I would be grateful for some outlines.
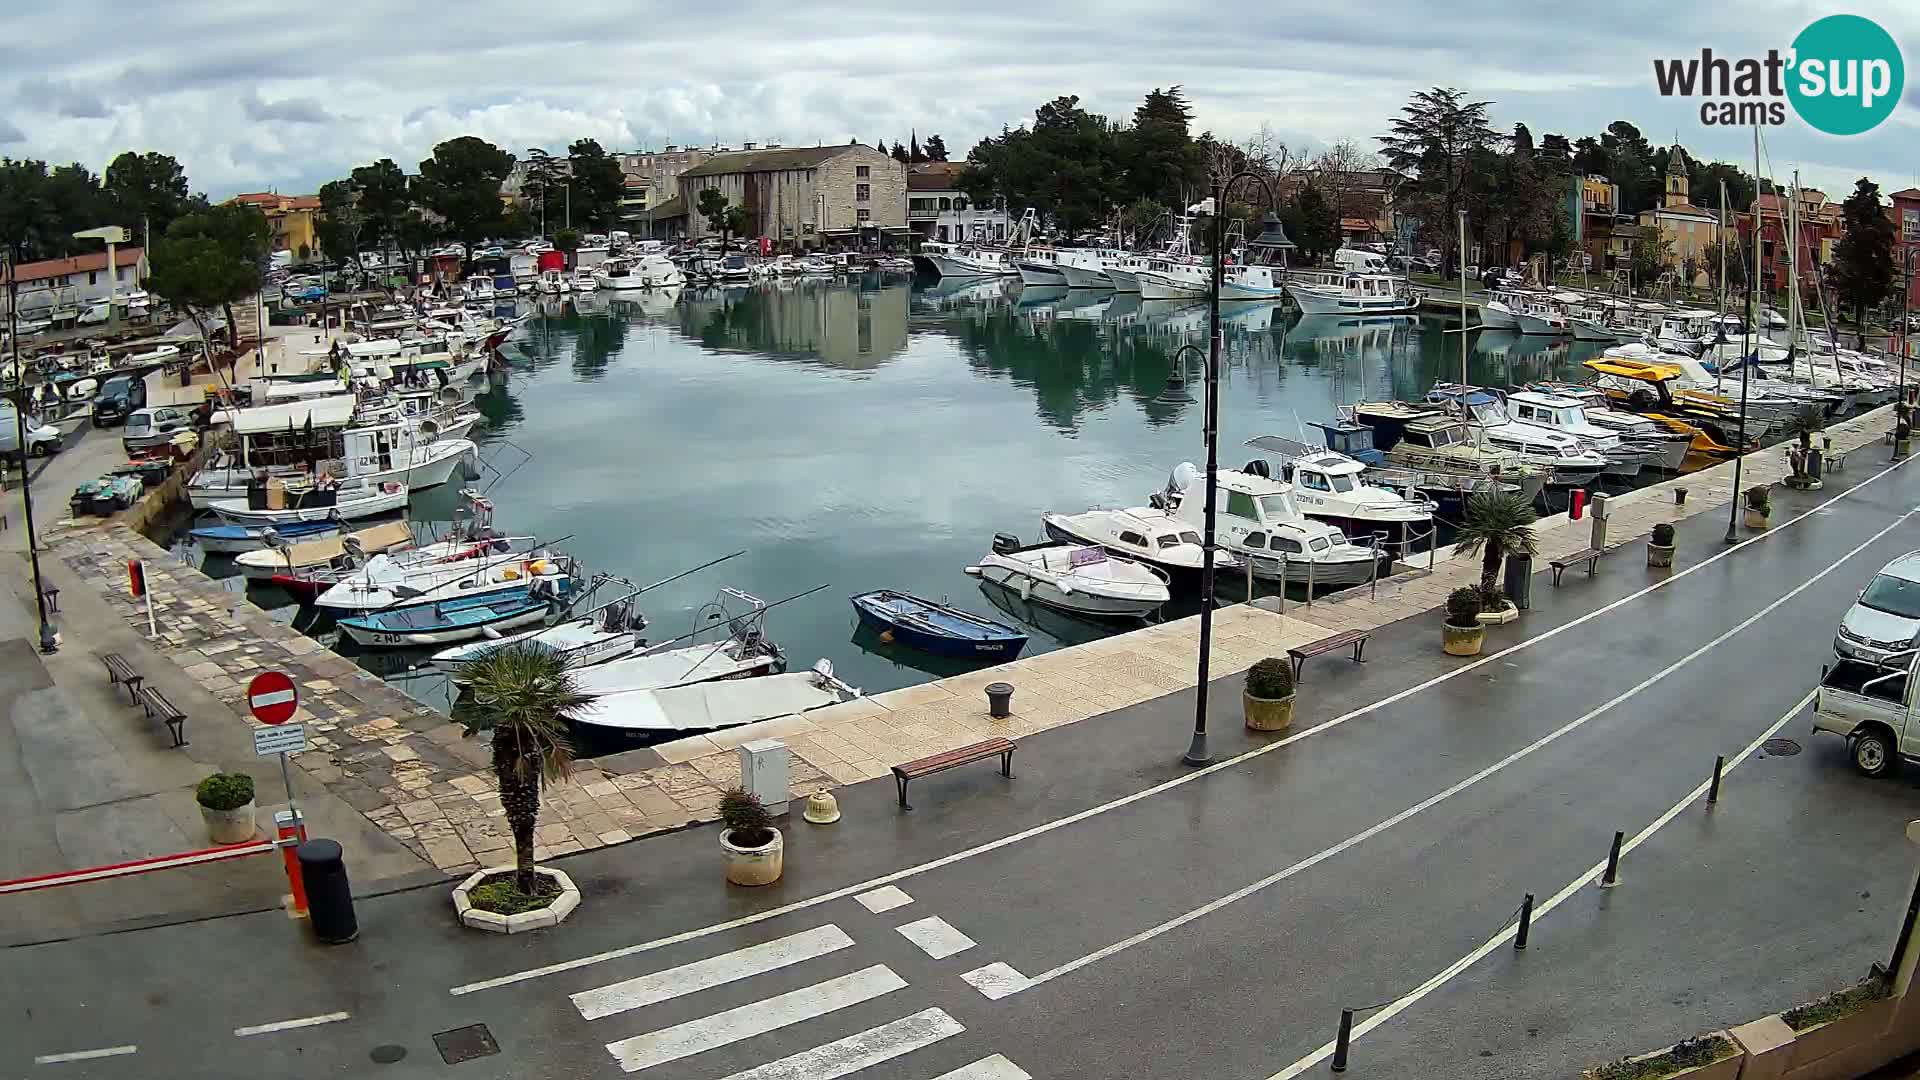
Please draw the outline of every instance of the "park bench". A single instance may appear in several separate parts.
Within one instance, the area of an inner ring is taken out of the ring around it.
[[[1824,455],[1824,470],[1829,473],[1841,471],[1845,469],[1847,458],[1851,451],[1827,451]]]
[[[1364,663],[1363,651],[1371,632],[1360,630],[1348,630],[1291,648],[1287,652],[1292,660],[1295,678],[1299,679],[1306,658],[1337,651],[1350,646],[1353,650],[1352,659],[1357,663]]]
[[[1597,569],[1597,562],[1603,552],[1593,548],[1585,548],[1549,561],[1553,576],[1553,585],[1560,586],[1563,573],[1567,568],[1585,562],[1588,576],[1593,577]]]
[[[130,696],[130,704],[138,704],[138,693],[144,677],[136,672],[123,657],[115,653],[101,654],[109,676],[110,686],[125,685],[128,689]]]
[[[155,687],[146,686],[138,691],[137,697],[149,719],[157,719],[166,725],[173,739],[173,747],[178,748],[187,745],[184,735],[185,714],[176,707]]]
[[[910,780],[995,756],[1000,757],[1002,775],[1011,779],[1010,763],[1016,744],[1002,737],[994,737],[987,740],[894,766],[891,770],[896,780],[900,807],[906,810],[912,809],[907,800],[907,788]]]

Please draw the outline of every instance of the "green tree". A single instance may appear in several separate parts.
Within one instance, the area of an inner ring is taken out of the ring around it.
[[[1478,554],[1482,557],[1481,588],[1482,594],[1491,594],[1497,587],[1497,581],[1503,560],[1508,555],[1537,555],[1537,541],[1532,525],[1538,518],[1529,500],[1518,493],[1484,493],[1470,496],[1465,507],[1464,521],[1456,535],[1457,552],[1468,557]]]
[[[573,228],[563,228],[556,232],[553,238],[554,249],[563,253],[567,258],[569,267],[573,264],[573,258],[580,246],[581,234]]]
[[[928,160],[920,145],[916,132],[911,132],[908,150],[908,164],[917,164],[924,163]]]
[[[923,147],[926,158],[929,162],[948,162],[948,151],[943,139],[939,134],[930,134]]]
[[[968,155],[969,169],[959,178],[960,186],[978,206],[1003,205],[1014,213],[1031,206],[1052,226],[1070,235],[1101,223],[1119,194],[1115,131],[1106,118],[1081,110],[1076,96],[1063,96],[1037,108],[1033,128],[1003,129],[1000,136],[981,140]]]
[[[1191,109],[1181,87],[1176,85],[1166,89],[1153,88],[1135,110],[1132,126],[1115,134],[1113,153],[1123,170],[1118,198],[1148,198],[1164,205],[1187,205],[1196,199],[1207,178],[1208,155],[1190,134]]]
[[[444,219],[448,233],[469,247],[501,229],[504,210],[499,188],[512,169],[514,156],[475,136],[463,136],[437,144],[431,158],[422,161],[411,188],[415,200]]]
[[[232,303],[251,297],[260,291],[264,265],[271,242],[271,229],[264,215],[255,207],[229,202],[177,218],[169,228],[167,239],[205,238],[213,242],[223,262],[222,268],[214,276],[211,289],[201,295],[218,295],[215,304],[224,311],[230,344],[238,339]]]
[[[50,242],[49,227],[54,211],[50,196],[46,166],[41,160],[0,159],[0,243],[5,243],[10,260],[25,262],[47,257],[46,245]]]
[[[315,223],[315,233],[320,249],[330,259],[343,259],[357,256],[367,216],[361,211],[352,180],[336,180],[322,185],[318,193],[320,211]]]
[[[1140,247],[1146,244],[1154,228],[1166,212],[1164,207],[1150,199],[1142,197],[1134,200],[1126,206],[1121,215],[1121,229],[1133,238],[1133,244]]]
[[[208,320],[240,291],[243,286],[239,271],[213,238],[202,235],[162,237],[149,247],[149,273],[146,288],[177,310],[186,313],[198,331],[204,347],[209,341]],[[257,285],[257,269],[253,275]]]
[[[892,144],[890,155],[896,160],[904,164],[910,162],[910,154],[906,147],[897,141]]]
[[[535,890],[534,835],[540,810],[542,782],[567,777],[574,758],[566,727],[595,699],[582,691],[566,660],[555,652],[523,645],[509,645],[491,650],[470,665],[467,675],[473,704],[462,722],[468,733],[490,732],[493,769],[505,818],[514,843],[518,889],[527,895]]]
[[[425,251],[440,234],[437,226],[417,210],[411,210],[397,222],[394,240],[399,250],[410,257],[417,257]]]
[[[1671,240],[1661,235],[1657,230],[1646,229],[1636,238],[1630,250],[1630,265],[1634,280],[1640,287],[1650,288],[1658,281],[1672,262],[1673,245]]]
[[[598,142],[592,139],[581,139],[569,146],[569,163],[572,180],[574,219],[597,231],[607,231],[616,223],[621,199],[626,195],[625,176],[617,159],[603,150]]]
[[[1455,224],[1459,210],[1465,207],[1476,185],[1484,178],[1478,166],[1500,140],[1489,125],[1486,101],[1469,101],[1459,89],[1436,87],[1415,93],[1380,141],[1387,161],[1397,171],[1415,177],[1401,187],[1401,200],[1443,252],[1443,273],[1452,274],[1458,256]]]
[[[1619,212],[1632,215],[1655,206],[1663,189],[1661,177],[1654,160],[1656,154],[1637,127],[1626,121],[1614,121],[1601,136],[1598,142],[1606,157],[1606,167],[1602,171],[1618,189]]]
[[[1830,272],[1840,305],[1853,311],[1861,350],[1865,349],[1867,313],[1894,295],[1894,228],[1881,203],[1878,185],[1863,176],[1841,207],[1845,234],[1834,249]]]
[[[726,196],[716,189],[709,188],[703,190],[697,198],[695,209],[707,222],[710,229],[721,234],[721,251],[723,255],[729,248],[729,242],[732,235],[745,233],[750,226],[749,217],[744,207],[730,206]]]
[[[130,151],[118,155],[108,166],[104,176],[104,187],[116,216],[115,222],[131,230],[146,243],[166,232],[175,219],[189,210],[190,192],[185,171],[172,156],[156,152],[137,153]]]
[[[351,184],[357,195],[357,204],[367,223],[366,231],[375,242],[384,245],[397,244],[400,223],[410,208],[407,175],[392,159],[382,159],[373,163],[353,169],[350,175]]]
[[[1333,204],[1324,196],[1315,182],[1309,179],[1288,209],[1292,212],[1283,216],[1285,230],[1298,246],[1301,254],[1310,263],[1316,263],[1340,246],[1340,222]]]

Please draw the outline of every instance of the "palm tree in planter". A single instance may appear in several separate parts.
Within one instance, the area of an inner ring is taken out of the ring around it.
[[[1483,596],[1497,594],[1497,582],[1503,561],[1509,555],[1534,556],[1538,550],[1537,540],[1532,528],[1537,516],[1530,501],[1517,493],[1492,492],[1470,496],[1466,502],[1464,521],[1456,536],[1457,552],[1467,556],[1480,555],[1482,562],[1480,589]]]
[[[491,731],[492,765],[515,850],[515,873],[477,882],[470,879],[468,887],[515,893],[500,898],[524,911],[544,892],[556,891],[538,881],[543,876],[565,883],[558,871],[536,870],[534,862],[534,834],[540,808],[542,783],[567,777],[574,759],[566,728],[594,699],[580,689],[563,656],[524,645],[510,645],[492,650],[469,665],[466,674],[474,703],[462,720],[469,734]]]

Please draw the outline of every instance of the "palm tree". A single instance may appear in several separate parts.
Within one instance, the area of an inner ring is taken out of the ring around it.
[[[1531,526],[1538,519],[1530,501],[1517,493],[1492,492],[1468,497],[1463,524],[1456,536],[1457,551],[1468,556],[1478,553],[1482,555],[1481,591],[1485,594],[1492,595],[1504,557],[1510,554],[1531,556],[1537,553],[1537,540]]]
[[[475,705],[463,721],[469,734],[491,730],[493,766],[515,849],[518,889],[530,895],[534,890],[534,832],[540,807],[542,780],[558,780],[568,775],[574,757],[565,727],[594,697],[581,691],[564,659],[548,651],[522,645],[495,648],[469,666],[468,677]]]

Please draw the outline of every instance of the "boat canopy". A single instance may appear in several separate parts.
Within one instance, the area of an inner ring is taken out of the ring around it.
[[[349,394],[340,396],[299,400],[278,404],[234,410],[221,410],[215,414],[214,423],[229,423],[237,435],[247,435],[285,431],[291,428],[302,428],[310,424],[316,428],[343,428],[352,420],[357,400]]]
[[[1604,357],[1584,362],[1584,366],[1597,373],[1622,377],[1652,383],[1663,383],[1680,377],[1684,374],[1679,366],[1612,357]]]

